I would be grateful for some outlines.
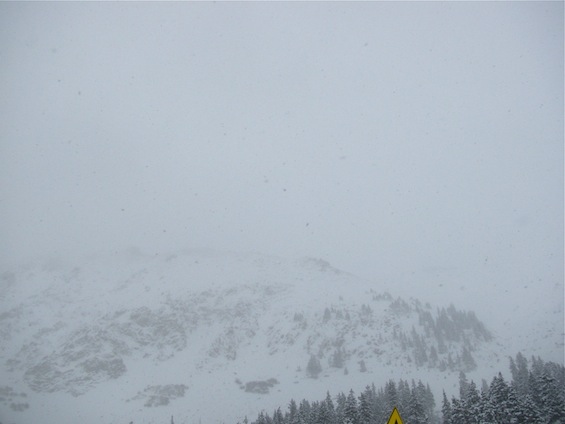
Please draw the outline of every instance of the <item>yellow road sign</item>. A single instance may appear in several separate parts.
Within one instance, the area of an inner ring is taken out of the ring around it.
[[[402,420],[398,411],[396,407],[395,407],[392,412],[387,424],[403,424]]]

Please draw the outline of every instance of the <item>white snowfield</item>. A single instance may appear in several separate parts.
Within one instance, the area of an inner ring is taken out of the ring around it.
[[[538,355],[547,360],[557,360],[562,352],[562,309],[538,311],[533,323],[545,325],[536,332],[518,334],[506,319],[492,322],[450,304],[449,292],[425,288],[404,293],[390,281],[376,282],[362,280],[319,259],[290,260],[262,255],[195,250],[168,255],[149,256],[133,251],[93,257],[77,265],[54,261],[4,271],[0,277],[0,423],[6,424],[74,422],[84,424],[117,423],[168,423],[173,415],[175,423],[232,423],[255,418],[262,408],[271,413],[277,406],[284,410],[291,398],[317,400],[351,388],[357,393],[373,382],[378,388],[389,379],[422,380],[433,388],[439,408],[441,391],[456,393],[459,370],[466,370],[469,380],[491,379],[497,371],[508,372],[508,357],[522,351],[525,356]],[[442,309],[444,318],[459,328],[459,334],[442,339],[439,320]],[[319,360],[322,371],[315,376],[307,366],[312,355]],[[465,358],[465,351],[472,356],[473,366]],[[443,349],[438,345],[439,336],[445,343]]]

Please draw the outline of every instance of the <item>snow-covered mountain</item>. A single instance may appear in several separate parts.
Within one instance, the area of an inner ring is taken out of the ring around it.
[[[360,389],[371,383],[382,384],[388,379],[423,379],[437,391],[436,403],[442,390],[456,390],[460,369],[476,380],[507,368],[507,357],[516,353],[501,335],[471,311],[464,311],[449,303],[432,305],[415,298],[397,296],[393,287],[363,280],[320,259],[290,260],[256,254],[241,254],[198,250],[151,256],[133,250],[109,256],[92,257],[77,265],[54,261],[4,271],[0,278],[0,416],[1,424],[41,422],[45,424],[65,422],[96,423],[165,423],[173,414],[176,423],[235,423],[247,416],[252,420],[261,409],[287,405],[288,399],[317,398],[349,388]]]

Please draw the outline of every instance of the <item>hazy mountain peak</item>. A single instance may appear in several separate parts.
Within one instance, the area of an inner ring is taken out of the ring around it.
[[[12,389],[26,394],[29,408],[12,412],[31,417],[49,395],[50,402],[64,402],[67,408],[82,408],[94,399],[104,399],[107,420],[127,419],[161,413],[148,407],[165,406],[194,419],[205,417],[210,421],[234,419],[234,414],[253,414],[255,399],[262,407],[315,391],[323,392],[340,384],[368,383],[392,377],[425,377],[451,380],[461,371],[479,375],[513,352],[502,352],[500,343],[482,320],[470,311],[459,310],[455,305],[431,305],[413,297],[392,296],[384,285],[368,282],[335,268],[324,259],[306,258],[291,260],[255,254],[238,254],[233,252],[187,251],[155,256],[129,251],[122,254],[93,258],[80,263],[47,267],[43,265],[2,273],[3,294],[2,335],[6,341],[1,350],[4,380]],[[225,413],[205,407],[205,393],[216,392],[234,406]],[[252,394],[269,397],[249,398]],[[72,395],[73,402],[63,400]]]

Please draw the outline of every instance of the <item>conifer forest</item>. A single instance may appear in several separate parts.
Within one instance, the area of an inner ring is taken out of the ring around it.
[[[511,376],[510,381],[505,380],[501,373],[493,377],[490,383],[483,379],[479,386],[475,381],[469,381],[463,371],[459,375],[459,396],[452,396],[450,400],[443,391],[442,401],[437,405],[429,385],[421,381],[390,380],[378,389],[373,383],[357,395],[352,388],[347,393],[341,392],[334,396],[327,392],[325,399],[315,401],[303,399],[299,402],[291,398],[286,410],[277,409],[271,413],[262,410],[252,424],[386,424],[394,407],[398,408],[404,424],[565,424],[565,369],[562,365],[552,362],[545,362],[537,356],[528,360],[519,352],[515,358],[509,357],[509,364]],[[247,417],[242,424],[248,424]]]

